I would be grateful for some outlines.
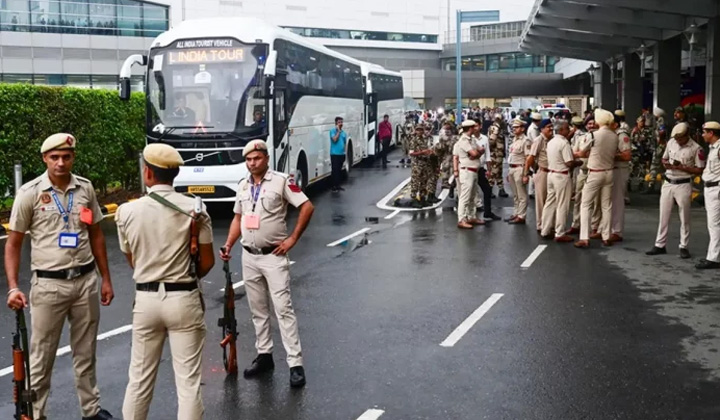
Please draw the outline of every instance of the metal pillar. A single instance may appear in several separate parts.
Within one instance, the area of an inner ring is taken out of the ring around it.
[[[594,81],[594,88],[595,106],[605,109],[612,112],[617,108],[617,85],[610,83],[611,68],[605,63],[599,63],[600,65],[599,69],[595,70]]]
[[[640,116],[642,110],[643,82],[640,69],[642,64],[638,55],[634,53],[626,54],[623,60],[623,78],[622,101],[622,108],[626,113],[628,124],[633,125],[636,118]]]
[[[21,187],[23,183],[22,176],[22,165],[20,162],[16,162],[14,166],[14,193],[16,197],[18,193],[18,192]]]
[[[654,55],[653,60],[654,64],[653,82],[654,86],[653,93],[653,106],[663,108],[670,117],[674,109],[680,105],[681,71],[681,51],[683,35],[679,35],[667,40],[658,42],[654,47]]]
[[[141,193],[144,194],[146,193],[146,186],[144,182],[144,159],[143,154],[141,151],[138,155],[139,161],[138,159],[139,167],[139,180]]]
[[[720,18],[716,17],[709,21],[707,27],[706,72],[706,84],[705,121],[720,121]]]
[[[462,90],[461,45],[461,34],[462,12],[457,9],[456,16],[456,122],[462,122]]]

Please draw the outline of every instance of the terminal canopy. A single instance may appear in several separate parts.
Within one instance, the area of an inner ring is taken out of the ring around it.
[[[528,52],[594,61],[607,61],[621,55],[637,51],[643,46],[648,47],[659,41],[668,39],[688,31],[693,25],[697,27],[705,24],[711,18],[719,15],[720,9],[719,0],[536,0],[521,36],[520,50]]]

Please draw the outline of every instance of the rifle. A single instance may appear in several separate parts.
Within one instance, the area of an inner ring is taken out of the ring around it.
[[[223,338],[219,345],[223,348],[223,362],[227,374],[237,374],[238,370],[237,361],[237,348],[236,344],[238,335],[237,328],[237,321],[235,315],[235,295],[228,261],[224,261],[223,268],[226,278],[226,282],[224,296],[224,308],[223,317],[218,320],[218,326],[222,328]],[[223,247],[221,252],[226,253],[226,249]]]
[[[190,249],[191,271],[191,276],[196,276],[199,259],[199,228],[197,222],[202,212],[202,201],[201,197],[196,196],[194,210],[190,213],[191,217]]]
[[[24,314],[23,308],[16,310],[16,331],[13,335],[13,342],[12,346],[13,356],[13,395],[15,406],[15,413],[14,418],[17,420],[33,420],[33,403],[36,399],[36,394],[31,388],[27,329]]]

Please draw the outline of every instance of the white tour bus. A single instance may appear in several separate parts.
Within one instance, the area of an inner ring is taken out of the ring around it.
[[[362,70],[363,63],[255,18],[217,18],[185,21],[154,39],[148,54],[127,57],[121,71],[120,98],[129,99],[131,69],[136,63],[147,67],[146,99],[147,103],[146,135],[148,143],[163,142],[177,147],[186,162],[175,182],[176,190],[199,195],[208,201],[233,201],[239,180],[248,175],[241,152],[243,147],[251,139],[262,138],[268,142],[272,169],[293,175],[297,184],[303,188],[331,174],[329,133],[337,116],[344,118],[344,129],[348,134],[346,170],[369,155],[366,130],[368,91],[378,96],[376,115],[386,113],[393,116],[395,125],[400,122],[395,115],[402,114],[402,98],[395,106],[395,96],[402,95],[402,78],[377,66],[368,66],[371,91],[366,90]],[[386,90],[393,92],[387,99]]]
[[[365,134],[367,141],[367,152],[369,156],[374,156],[379,154],[381,147],[377,134],[379,125],[385,115],[388,115],[393,128],[393,134],[391,145],[399,144],[400,132],[401,128],[404,123],[405,103],[403,91],[402,77],[400,73],[387,70],[380,66],[368,63],[362,63],[361,68],[365,87],[366,103],[365,114]]]

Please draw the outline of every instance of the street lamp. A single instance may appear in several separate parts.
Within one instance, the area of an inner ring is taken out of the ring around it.
[[[646,46],[643,42],[641,45],[636,52],[636,53],[639,57],[640,61],[640,76],[641,78],[645,78],[646,74],[646,66],[645,64],[646,60],[647,48]]]

